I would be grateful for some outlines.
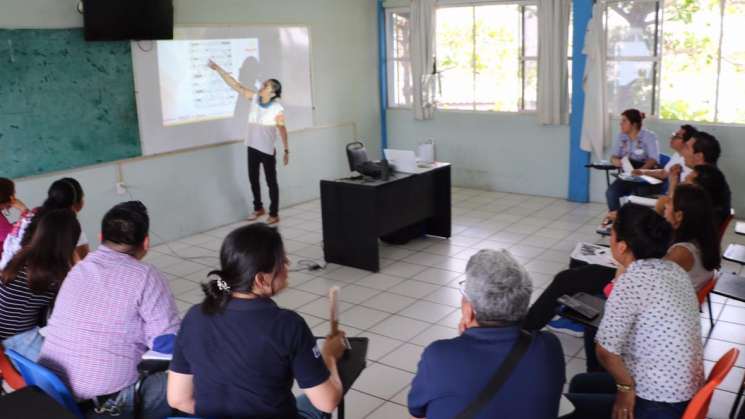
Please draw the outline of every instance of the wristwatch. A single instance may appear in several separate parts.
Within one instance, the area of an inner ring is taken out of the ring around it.
[[[619,384],[617,383],[616,385],[617,391],[621,392],[625,392],[625,393],[633,391],[633,385]]]

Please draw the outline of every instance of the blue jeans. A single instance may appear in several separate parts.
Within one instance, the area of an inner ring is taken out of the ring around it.
[[[166,394],[167,384],[167,376],[166,372],[158,372],[147,377],[142,384],[141,392],[142,396],[141,403],[141,410],[143,419],[160,419],[170,416],[171,409],[167,402]],[[106,402],[105,406],[109,407],[118,406],[121,412],[120,419],[129,418],[133,418],[134,408],[134,401],[135,383],[120,391],[116,397]],[[110,415],[98,414],[92,411],[86,414],[86,418],[91,419],[100,419],[113,417]]]
[[[616,179],[608,188],[606,191],[606,198],[609,211],[617,211],[620,207],[620,198],[631,195],[646,196],[657,194],[662,191],[662,184],[653,185],[643,182],[626,181],[621,179]]]
[[[615,380],[607,373],[587,373],[577,375],[572,379],[567,397],[575,407],[576,411],[563,418],[569,419],[593,419],[610,418],[616,397]],[[634,410],[634,419],[681,419],[689,401],[675,403],[657,402],[644,399],[637,397]]]
[[[6,349],[12,349],[33,362],[37,362],[44,339],[39,332],[39,328],[35,326],[34,328],[5,339],[2,343]]]
[[[298,419],[325,419],[332,418],[330,414],[323,412],[314,407],[306,395],[301,395],[296,398],[296,403],[298,414]]]

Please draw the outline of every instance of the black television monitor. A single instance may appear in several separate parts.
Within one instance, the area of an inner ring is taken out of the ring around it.
[[[85,39],[89,41],[139,40],[173,39],[173,0],[85,0],[83,4],[84,25]]]

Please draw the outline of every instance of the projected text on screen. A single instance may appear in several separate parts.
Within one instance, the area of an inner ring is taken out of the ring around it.
[[[259,60],[259,41],[255,38],[244,39],[218,39],[157,41],[158,57],[158,66],[163,126],[169,126],[234,117],[238,94],[223,81],[218,74],[207,67],[207,62],[211,59],[232,74],[236,75],[246,59],[253,58]]]

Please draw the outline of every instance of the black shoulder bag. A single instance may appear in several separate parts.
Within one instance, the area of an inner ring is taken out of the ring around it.
[[[527,351],[533,339],[533,334],[522,329],[517,340],[510,352],[491,379],[487,385],[471,403],[455,419],[470,419],[475,417],[478,412],[486,406],[507,380],[518,363]]]

